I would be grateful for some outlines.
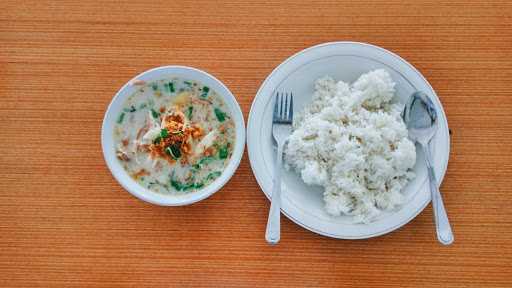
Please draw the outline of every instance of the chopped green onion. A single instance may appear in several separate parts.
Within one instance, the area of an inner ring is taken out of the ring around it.
[[[207,157],[203,157],[198,163],[200,165],[210,163],[213,159],[214,161],[214,157],[210,156],[205,156]]]
[[[202,89],[203,93],[202,91],[201,97],[206,98],[209,92],[210,88],[208,86],[204,86]]]
[[[226,159],[228,156],[228,150],[227,146],[225,146],[219,149],[219,158],[222,159]]]
[[[193,111],[193,106],[189,106],[186,112],[186,117],[190,120],[191,120]]]
[[[183,190],[187,191],[186,190],[194,189],[196,185],[195,183],[188,183],[183,186]]]
[[[123,111],[119,116],[118,120],[117,121],[118,124],[121,124],[123,121],[125,114]]]
[[[136,108],[132,105],[130,108],[131,109],[127,112],[135,112],[136,110]]]
[[[208,182],[208,180],[212,180],[218,177],[223,173],[219,171],[215,171],[210,173],[209,173],[206,179]]]
[[[152,85],[152,89],[155,91],[159,90],[158,89],[158,84],[157,83],[153,83]]]
[[[215,109],[214,107],[214,112],[219,122],[224,122],[226,118],[226,113],[221,110],[220,109],[216,107]]]
[[[181,183],[173,179],[171,179],[170,182],[171,186],[175,188],[178,191],[182,191],[184,187]]]
[[[169,83],[164,83],[164,87],[166,92],[170,94],[175,92],[175,90],[174,83],[172,82],[167,82]]]
[[[160,133],[160,137],[163,138],[167,138],[169,135],[168,131],[165,127],[164,129],[161,129]]]
[[[188,81],[183,81],[184,84],[190,87],[192,86],[192,83]]]
[[[181,153],[180,148],[178,145],[175,144],[170,146],[171,148],[172,153],[173,155],[176,159],[181,157]]]
[[[153,118],[158,119],[160,115],[158,112],[153,109],[151,109],[151,113],[153,117]]]
[[[171,185],[177,190],[182,191],[187,191],[193,189],[199,189],[205,186],[203,182],[193,183],[195,182],[185,183],[181,183],[175,180],[171,180]]]
[[[174,158],[175,159],[179,159],[181,156],[181,152],[179,146],[175,144],[174,144],[165,148],[165,153]]]
[[[160,143],[162,139],[161,136],[157,136],[153,141],[153,144],[159,144]]]
[[[207,164],[211,162],[215,159],[213,156],[206,156],[202,158],[195,164],[191,166],[196,170],[200,170],[202,167],[202,165]]]

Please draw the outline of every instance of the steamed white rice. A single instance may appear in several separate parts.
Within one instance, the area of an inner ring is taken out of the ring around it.
[[[402,105],[391,102],[395,92],[395,84],[387,71],[380,69],[364,74],[355,82],[351,84],[341,81],[337,82],[332,78],[327,76],[317,80],[312,101],[294,121],[294,130],[285,149],[285,158],[288,168],[293,168],[299,173],[306,184],[323,186],[325,189],[323,195],[326,211],[333,216],[351,215],[356,222],[368,223],[383,211],[396,209],[405,201],[401,190],[414,176],[411,170],[416,160],[415,146],[407,137],[407,129],[401,117]]]

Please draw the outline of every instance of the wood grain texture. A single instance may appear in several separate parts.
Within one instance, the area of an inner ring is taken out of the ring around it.
[[[512,216],[509,205],[512,201],[512,1],[262,1],[2,1],[0,5],[0,168],[4,177],[0,184],[0,287],[355,287],[512,287]],[[152,67],[168,64],[191,65],[210,72],[226,83],[236,96],[246,117],[257,88],[273,68],[290,55],[311,45],[338,40],[349,40],[373,43],[398,53],[418,68],[432,84],[443,102],[453,134],[450,163],[442,189],[456,239],[454,246],[444,247],[436,242],[430,207],[402,229],[382,237],[361,241],[340,241],[313,234],[284,219],[282,225],[282,244],[270,248],[263,239],[269,204],[258,187],[245,154],[240,168],[225,188],[206,200],[190,206],[175,208],[156,207],[139,201],[124,191],[113,178],[104,163],[100,147],[100,128],[105,110],[115,92],[132,76]]]

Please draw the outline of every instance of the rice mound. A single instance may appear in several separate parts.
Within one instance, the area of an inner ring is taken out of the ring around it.
[[[324,186],[323,196],[326,212],[334,216],[351,215],[356,223],[368,223],[375,219],[382,211],[397,209],[405,200],[401,190],[416,175],[411,171],[416,161],[415,145],[408,139],[407,129],[401,117],[402,105],[391,102],[395,92],[395,84],[387,71],[380,69],[362,75],[352,85],[341,81],[337,82],[329,76],[318,79],[315,84],[315,90],[312,101],[294,121],[292,133],[285,148],[285,161],[288,169],[293,168],[299,173],[306,184]]]

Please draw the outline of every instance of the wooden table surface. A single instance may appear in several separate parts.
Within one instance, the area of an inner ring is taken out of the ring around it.
[[[512,287],[512,169],[512,2],[508,1],[278,1],[253,2],[237,1],[4,1],[0,4],[0,168],[3,172],[0,184],[0,287],[321,287]],[[406,226],[390,234],[369,240],[355,241],[328,239],[305,230],[285,218],[282,223],[282,243],[272,248],[263,241],[269,203],[261,192],[251,171],[246,153],[237,172],[225,188],[206,200],[190,206],[175,208],[157,207],[138,200],[122,189],[107,170],[100,147],[100,129],[104,113],[115,92],[131,77],[149,68],[169,64],[183,64],[206,70],[225,82],[236,96],[246,117],[258,87],[273,68],[293,53],[315,44],[340,40],[369,42],[398,53],[418,68],[435,88],[444,106],[452,133],[451,159],[442,190],[456,238],[454,245],[445,248],[436,242],[430,207]]]

